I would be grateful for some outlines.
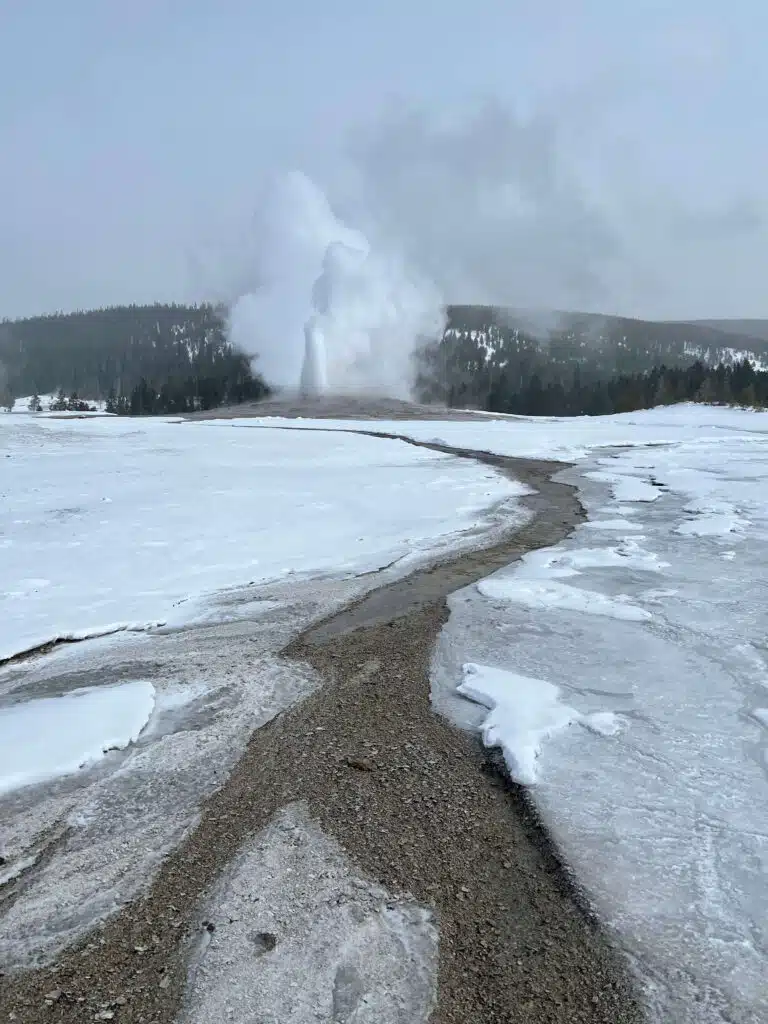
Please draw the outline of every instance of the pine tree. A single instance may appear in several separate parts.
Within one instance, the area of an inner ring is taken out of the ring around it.
[[[695,401],[707,404],[715,404],[717,401],[717,389],[714,381],[712,375],[707,375],[697,392],[695,396]]]
[[[14,399],[10,384],[9,375],[3,363],[0,361],[0,408],[5,409],[10,412],[14,404]]]
[[[68,407],[66,396],[63,387],[59,387],[54,401],[50,405],[50,411],[67,411]]]
[[[30,412],[34,413],[38,413],[42,412],[42,404],[40,400],[39,396],[36,392],[30,399],[28,404],[28,408]]]
[[[672,404],[675,400],[674,389],[665,367],[662,367],[661,374],[657,388],[653,398],[653,405],[656,406]]]

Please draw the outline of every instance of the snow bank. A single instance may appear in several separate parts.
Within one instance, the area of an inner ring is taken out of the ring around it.
[[[546,680],[528,677],[504,670],[474,663],[467,663],[463,666],[464,680],[458,687],[458,692],[469,699],[488,708],[489,712],[481,728],[484,745],[500,747],[511,775],[519,784],[532,785],[538,778],[538,762],[544,741],[573,724],[582,724],[597,734],[612,735],[621,729],[621,721],[614,713],[602,712],[586,715],[560,702],[559,688]]]
[[[133,681],[114,686],[94,687],[73,691],[63,696],[30,700],[0,709],[0,795],[17,788],[74,772],[99,760],[109,750],[123,748],[137,739],[153,711],[155,699],[155,687],[148,681]]]

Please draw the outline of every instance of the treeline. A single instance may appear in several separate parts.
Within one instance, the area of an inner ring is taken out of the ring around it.
[[[450,306],[447,311],[447,325],[443,338],[424,347],[418,354],[417,396],[423,400],[485,409],[492,393],[502,386],[505,393],[523,394],[529,389],[571,390],[571,381],[577,373],[582,386],[649,373],[654,367],[687,368],[697,359],[707,366],[732,365],[746,358],[759,361],[768,357],[768,347],[764,339],[736,335],[701,324],[668,323],[562,312],[536,317],[483,306]]]
[[[229,377],[211,375],[202,377],[190,377],[185,380],[172,380],[164,382],[159,386],[143,377],[128,395],[111,390],[106,400],[105,411],[119,415],[139,416],[143,415],[180,414],[212,409],[225,404],[236,404],[261,398],[267,394],[268,390],[262,379],[249,374]]]
[[[556,378],[545,385],[535,372],[523,389],[516,389],[515,382],[502,373],[492,387],[484,407],[489,411],[532,416],[595,416],[626,412],[689,401],[760,408],[768,407],[768,372],[756,371],[747,359],[732,365],[705,366],[700,360],[685,368],[660,366],[644,373],[620,375],[604,380],[583,381],[578,366],[569,379]]]
[[[207,304],[191,306],[157,304],[150,306],[128,306],[0,322],[0,360],[4,393],[17,396],[63,393],[103,400],[111,398],[116,410],[134,409],[138,414],[154,412],[186,412],[260,397],[268,391],[262,378],[251,370],[251,360],[227,341],[224,311]]]

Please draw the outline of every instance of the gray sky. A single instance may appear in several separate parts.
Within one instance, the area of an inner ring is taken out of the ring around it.
[[[382,238],[439,281],[450,299],[589,308],[647,316],[768,316],[765,264],[768,250],[767,8],[756,0],[684,0],[617,4],[611,0],[390,1],[372,5],[355,0],[178,0],[0,0],[0,318],[126,302],[199,298],[222,288],[222,278],[242,276],[248,247],[243,244],[265,174],[281,168],[298,168],[317,180],[346,220]]]

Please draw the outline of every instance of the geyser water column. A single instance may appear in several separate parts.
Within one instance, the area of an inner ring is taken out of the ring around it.
[[[302,395],[323,394],[327,389],[327,359],[325,347],[325,342],[319,317],[313,314],[304,326],[305,348],[300,380],[300,390]]]
[[[321,271],[313,286],[312,295],[313,312],[304,327],[305,349],[300,381],[301,392],[305,395],[323,393],[329,388],[329,345],[331,346],[335,376],[331,385],[340,385],[348,382],[337,379],[355,357],[365,354],[371,348],[367,329],[364,268],[367,252],[340,241],[332,241],[326,248],[323,255]]]

